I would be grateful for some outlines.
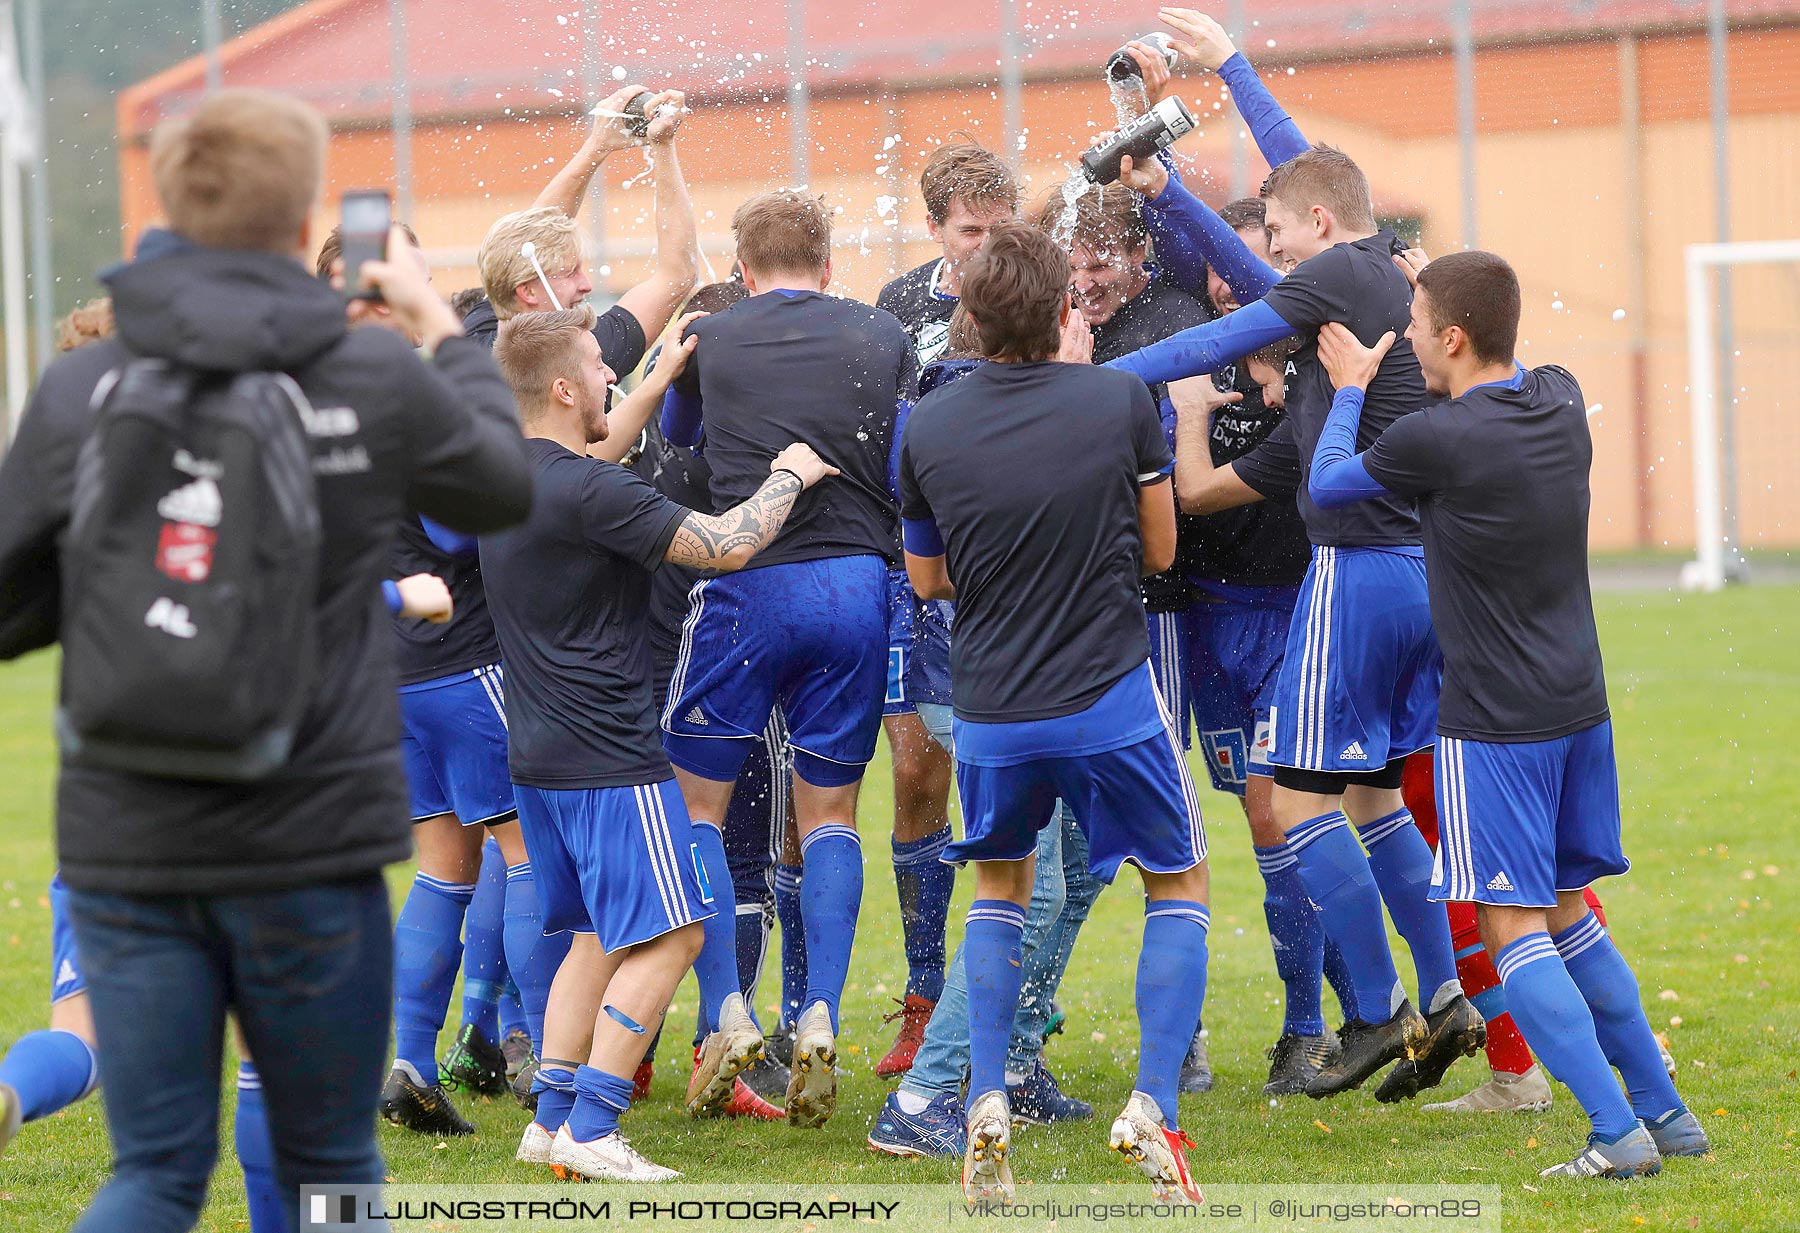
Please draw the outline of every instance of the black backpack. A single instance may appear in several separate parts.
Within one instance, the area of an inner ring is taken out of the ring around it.
[[[77,460],[70,523],[61,556],[61,696],[55,724],[66,763],[182,779],[239,782],[260,780],[288,762],[305,712],[315,672],[320,521],[306,425],[313,412],[294,380],[278,373],[203,373],[158,359],[135,359],[105,375],[93,394],[94,422]]]

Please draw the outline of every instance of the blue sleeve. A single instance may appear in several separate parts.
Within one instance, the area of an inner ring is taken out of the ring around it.
[[[395,580],[383,579],[380,585],[388,611],[393,615],[398,615],[403,609],[404,603]]]
[[[897,503],[901,500],[899,482],[899,477],[904,430],[912,409],[912,401],[901,400],[897,407],[890,450],[887,475],[889,491]]]
[[[1365,465],[1365,455],[1354,453],[1364,401],[1364,391],[1354,386],[1337,391],[1323,431],[1315,449],[1308,481],[1308,489],[1314,503],[1322,509],[1338,508],[1366,499],[1392,494],[1369,475]]]
[[[460,533],[447,528],[427,517],[421,515],[420,519],[422,527],[433,545],[442,551],[453,556],[464,557],[474,557],[478,552],[476,535]]]
[[[902,520],[904,548],[907,553],[921,557],[935,557],[945,555],[945,547],[935,519],[906,519]]]
[[[1220,66],[1218,74],[1230,90],[1234,103],[1270,167],[1275,168],[1312,147],[1291,118],[1280,105],[1244,56],[1237,52]]]
[[[1178,418],[1177,412],[1165,387],[1158,398],[1158,409],[1165,439],[1172,451],[1175,447],[1175,435]]]
[[[1268,305],[1259,301],[1248,305],[1220,319],[1184,330],[1149,346],[1109,362],[1107,366],[1132,372],[1151,385],[1215,371],[1225,364],[1294,334],[1296,329]]]
[[[684,390],[678,382],[669,388],[664,398],[660,422],[663,436],[672,443],[687,448],[695,448],[700,441],[702,428],[702,401],[698,388]]]
[[[1188,190],[1169,163],[1169,182],[1159,197],[1144,200],[1146,225],[1157,245],[1157,258],[1183,286],[1205,288],[1206,267],[1210,265],[1231,288],[1241,305],[1260,300],[1281,277],[1269,264],[1253,252],[1222,217]]]

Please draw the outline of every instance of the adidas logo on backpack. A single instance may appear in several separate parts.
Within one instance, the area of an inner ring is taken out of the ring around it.
[[[1493,891],[1506,892],[1511,892],[1515,889],[1505,873],[1501,870],[1486,885],[1486,889]]]

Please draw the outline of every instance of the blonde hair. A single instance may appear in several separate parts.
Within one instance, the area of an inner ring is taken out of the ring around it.
[[[513,392],[525,422],[530,423],[540,417],[548,403],[548,386],[557,378],[576,379],[573,344],[577,335],[593,329],[597,318],[593,306],[584,303],[574,308],[517,314],[500,323],[494,350],[495,359]]]
[[[109,337],[116,331],[111,297],[99,297],[79,306],[56,323],[57,347],[60,352],[68,352],[90,343]]]
[[[1339,225],[1352,230],[1371,231],[1376,230],[1376,218],[1369,182],[1360,167],[1343,151],[1321,144],[1303,152],[1274,169],[1264,182],[1261,192],[1262,199],[1277,199],[1295,214],[1306,214],[1315,206],[1323,206],[1331,211]]]
[[[557,206],[533,208],[508,214],[493,223],[478,250],[477,263],[483,286],[498,318],[503,321],[525,310],[517,295],[517,288],[538,278],[530,259],[521,252],[526,242],[534,244],[537,258],[547,276],[572,268],[582,258],[582,242],[578,224]]]
[[[320,195],[329,130],[320,113],[302,102],[269,91],[236,89],[211,94],[188,112],[159,123],[150,141],[150,165],[155,187],[173,231],[205,247],[290,253],[294,250]]]
[[[745,201],[734,214],[732,224],[738,264],[755,275],[774,273],[823,273],[831,259],[831,219],[821,199],[789,188],[762,193]]]

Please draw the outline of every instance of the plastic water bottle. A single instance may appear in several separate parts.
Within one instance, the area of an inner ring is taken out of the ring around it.
[[[1084,174],[1093,182],[1104,185],[1119,179],[1122,158],[1132,156],[1134,164],[1157,153],[1194,129],[1197,123],[1180,98],[1172,96],[1163,100],[1131,124],[1117,132],[1109,142],[1082,154],[1081,163]]]
[[[1128,47],[1122,47],[1113,54],[1106,65],[1106,78],[1113,83],[1123,83],[1142,79],[1142,70]],[[1169,34],[1157,32],[1143,36],[1138,41],[1146,44],[1159,51],[1171,71],[1177,67],[1178,55],[1172,48]]]

